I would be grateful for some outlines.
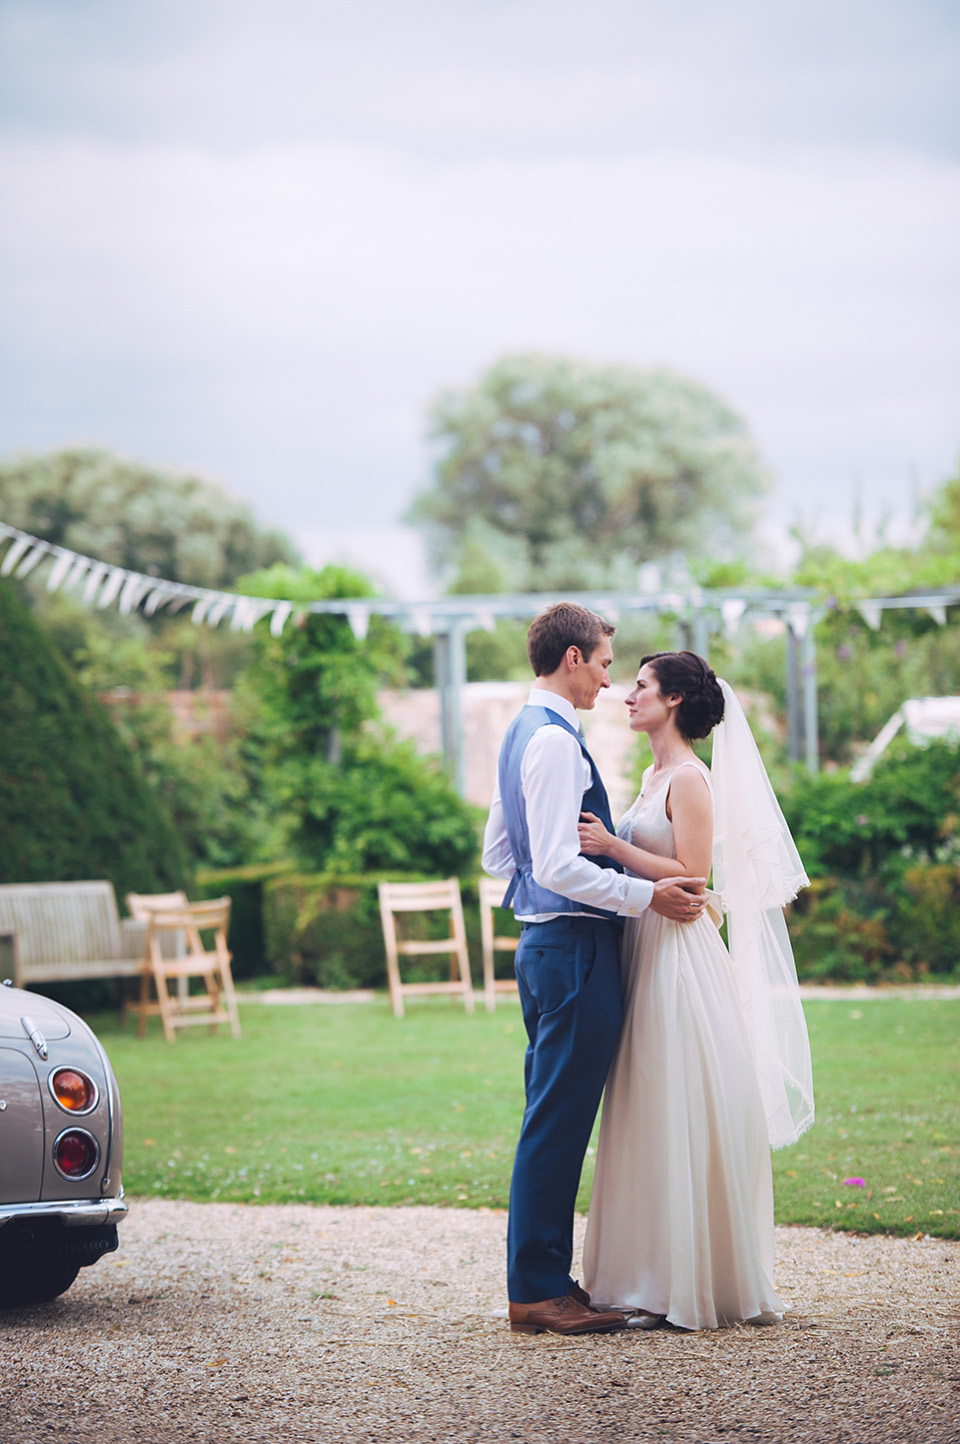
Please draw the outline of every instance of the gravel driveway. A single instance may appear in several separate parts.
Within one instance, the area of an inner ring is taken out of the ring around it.
[[[151,1200],[133,1203],[118,1252],[83,1272],[70,1292],[49,1306],[0,1314],[0,1439],[5,1444],[243,1441],[247,1444],[324,1444],[328,1441],[523,1441],[527,1444],[579,1444],[583,1441],[764,1441],[946,1444],[960,1439],[960,1355],[957,1332],[960,1243],[851,1236],[797,1228],[777,1229],[777,1286],[791,1308],[782,1325],[687,1334],[667,1330],[578,1339],[512,1336],[503,1318],[504,1214],[451,1210],[208,1205]]]

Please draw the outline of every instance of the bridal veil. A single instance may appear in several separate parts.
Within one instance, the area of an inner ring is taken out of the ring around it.
[[[715,794],[716,816],[713,855],[713,887],[721,894],[728,923],[728,946],[753,1050],[771,1147],[778,1148],[795,1142],[814,1121],[812,1070],[809,1041],[783,909],[809,882],[739,701],[728,683],[718,678],[725,702],[724,720],[715,728],[711,770]]]

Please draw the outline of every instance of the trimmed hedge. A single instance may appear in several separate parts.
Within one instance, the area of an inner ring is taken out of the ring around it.
[[[226,895],[232,899],[228,943],[232,956],[231,968],[235,979],[248,979],[262,976],[271,971],[264,936],[264,888],[269,881],[289,871],[289,864],[278,863],[266,865],[253,865],[222,870],[198,869],[194,894],[199,899],[211,899]]]
[[[189,886],[189,868],[180,837],[138,771],[132,755],[99,702],[83,690],[18,596],[16,583],[0,581],[0,663],[3,673],[0,703],[0,882],[18,882],[108,879],[113,882],[121,909],[125,892],[161,892]]]
[[[287,872],[282,865],[199,874],[197,894],[206,898],[228,893],[233,899],[230,939],[237,978],[273,977],[282,985],[338,989],[386,987],[385,960],[377,893],[381,873],[348,877]],[[960,975],[960,871],[950,864],[910,867],[899,889],[837,877],[816,877],[788,911],[788,923],[801,982],[891,982]],[[482,976],[477,879],[463,879],[461,887],[473,979],[479,988]],[[444,978],[450,962],[444,956],[405,960],[404,977],[411,981]],[[411,914],[399,922],[417,936],[440,936],[445,931],[443,917]],[[499,952],[495,959],[497,976],[512,977],[512,956]],[[504,912],[497,919],[497,932],[517,932],[513,919]],[[390,880],[423,881],[424,876],[389,874]]]
[[[283,984],[312,985],[330,989],[383,988],[386,984],[386,966],[377,890],[378,881],[425,881],[425,877],[392,873],[345,877],[328,874],[286,874],[267,880],[263,886],[263,928],[267,965]],[[461,892],[474,986],[481,985],[482,965],[477,879],[461,879]],[[407,959],[403,966],[406,981],[441,979],[449,975],[450,960],[446,955]],[[444,915],[408,914],[398,921],[401,929],[409,928],[411,937],[440,937],[447,933]],[[495,961],[497,976],[512,977],[512,955],[498,952]],[[498,918],[498,932],[514,931],[513,921],[505,916],[502,923]]]

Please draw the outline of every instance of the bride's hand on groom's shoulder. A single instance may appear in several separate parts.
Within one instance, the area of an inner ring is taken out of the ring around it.
[[[655,883],[650,906],[651,910],[670,920],[678,922],[692,922],[700,917],[709,899],[704,891],[706,884],[706,878],[685,877],[664,878]]]
[[[581,854],[608,856],[611,842],[615,842],[615,838],[595,815],[589,812],[581,812],[578,830]]]

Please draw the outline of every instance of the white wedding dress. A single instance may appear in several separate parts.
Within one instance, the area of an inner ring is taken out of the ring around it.
[[[773,1193],[768,1132],[752,1054],[727,950],[708,911],[688,925],[670,922],[649,910],[626,923],[620,956],[625,1016],[618,1048],[606,1085],[595,1176],[583,1254],[583,1282],[596,1306],[634,1308],[660,1315],[684,1329],[713,1328],[736,1321],[781,1314],[785,1307],[773,1287]],[[643,791],[617,826],[618,835],[651,852],[675,857],[673,827],[665,812],[670,780],[677,767],[653,777],[652,767],[645,773]],[[698,767],[711,787],[709,768],[690,758],[678,765]]]

